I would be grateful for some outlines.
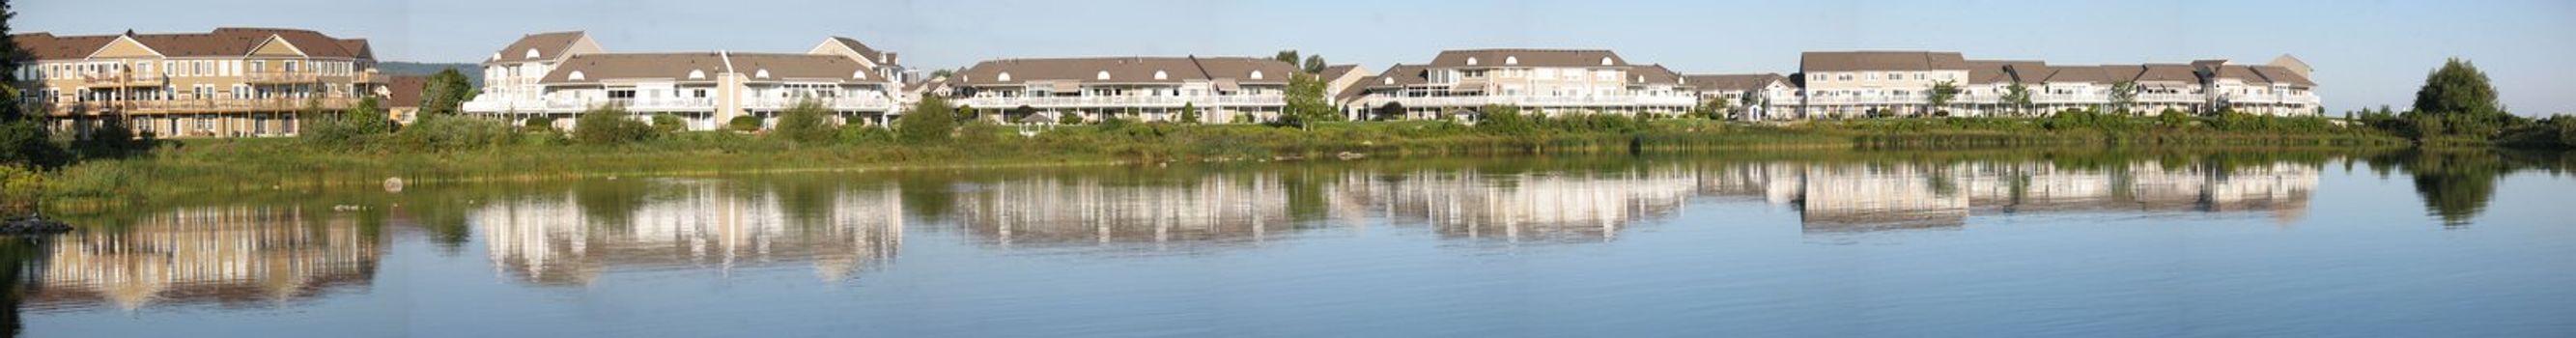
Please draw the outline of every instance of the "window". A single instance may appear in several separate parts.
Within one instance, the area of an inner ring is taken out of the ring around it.
[[[692,91],[693,97],[698,98],[704,98],[708,97],[708,91],[705,89],[693,89]]]
[[[620,89],[618,90],[610,90],[606,92],[609,99],[632,99],[636,97],[637,91],[630,89]]]
[[[264,72],[266,62],[262,61],[250,61],[247,66],[246,72],[251,73],[260,73]]]
[[[1921,73],[1917,73],[1916,75],[1915,73],[1915,80],[1925,80],[1926,78],[1925,74]]]
[[[294,60],[288,60],[284,61],[283,72],[292,73],[301,71],[299,68],[299,62]]]
[[[1854,80],[1854,79],[1853,75],[1848,74],[1844,74],[1839,77],[1840,82],[1841,81],[1850,81]]]

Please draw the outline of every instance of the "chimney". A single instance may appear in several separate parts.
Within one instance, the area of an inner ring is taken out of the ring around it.
[[[886,52],[881,54],[881,59],[878,63],[881,65],[889,65],[898,64],[897,61],[898,54],[893,52]]]

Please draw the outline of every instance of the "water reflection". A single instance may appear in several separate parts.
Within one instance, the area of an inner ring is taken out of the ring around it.
[[[522,284],[582,287],[622,271],[730,271],[749,268],[808,269],[823,281],[846,281],[895,265],[908,233],[926,232],[1000,251],[1103,253],[1122,255],[1244,249],[1322,229],[1388,226],[1420,231],[1451,244],[1573,244],[1613,242],[1681,214],[1696,202],[1765,204],[1796,213],[1802,234],[1831,235],[1914,229],[1959,229],[1979,218],[2035,213],[2149,214],[2186,213],[2265,218],[2286,226],[2307,217],[2326,157],[2258,156],[2107,156],[2083,158],[1758,160],[1628,159],[1601,161],[1358,161],[1236,168],[1070,168],[963,173],[827,174],[695,179],[639,179],[418,188],[395,195],[280,196],[273,204],[231,201],[84,220],[100,227],[59,238],[0,242],[11,309],[48,311],[99,308],[128,310],[171,305],[274,306],[369,287],[386,250],[378,222],[412,227],[426,241],[484,256],[496,275]],[[2520,170],[2564,168],[2567,158],[2407,152],[2353,157],[2376,172],[2406,174],[2431,215],[2450,226],[2465,226],[2484,210],[2501,176]],[[345,200],[381,209],[346,213],[312,200]]]
[[[382,237],[369,227],[359,225],[354,214],[328,211],[311,211],[298,207],[254,207],[234,206],[184,209],[143,217],[118,229],[79,232],[50,239],[36,249],[41,262],[27,267],[29,295],[21,300],[25,308],[44,310],[74,309],[105,305],[128,310],[157,305],[215,304],[227,306],[258,306],[284,304],[347,288],[364,288],[370,284],[382,252]]]
[[[472,211],[468,217],[496,269],[538,285],[588,285],[609,269],[733,268],[797,262],[813,265],[819,279],[838,280],[854,277],[855,272],[881,264],[897,255],[903,238],[904,220],[898,208],[902,200],[892,189],[782,189],[773,185],[744,190],[715,180],[663,180],[646,182],[600,182],[562,194],[525,196],[496,202]]]

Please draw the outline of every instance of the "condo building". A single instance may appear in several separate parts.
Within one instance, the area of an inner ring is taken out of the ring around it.
[[[1290,79],[1301,71],[1289,63],[1263,58],[1186,56],[1182,57],[1110,57],[987,60],[962,70],[937,85],[943,88],[933,90],[951,99],[949,103],[1012,121],[1059,121],[1069,115],[1089,122],[1113,117],[1149,121],[1171,121],[1179,119],[1185,107],[1197,109],[1201,122],[1218,123],[1241,120],[1265,121],[1277,118],[1285,105],[1285,93]]]
[[[1785,105],[1792,114],[1771,116],[1777,118],[1844,118],[1902,116],[2036,116],[2068,109],[2126,110],[2136,114],[2150,114],[2168,109],[2201,114],[2230,111],[2280,116],[2314,116],[2320,104],[2307,65],[2286,54],[2264,65],[2238,65],[2225,60],[2200,60],[2187,63],[2123,65],[2051,65],[2041,61],[1968,60],[1955,52],[1904,51],[1804,52],[1797,75],[1800,100]],[[1932,107],[1934,86],[1945,83],[1955,86],[1959,92],[1941,107]],[[1774,101],[1773,109],[1782,108],[1784,102]]]
[[[665,113],[684,119],[689,130],[713,130],[735,119],[748,116],[761,119],[764,126],[773,124],[778,113],[803,102],[818,103],[853,123],[884,123],[898,108],[891,91],[905,73],[894,53],[879,51],[847,37],[830,37],[805,53],[749,53],[725,51],[654,53],[607,53],[584,31],[529,34],[497,51],[483,62],[486,82],[482,93],[462,106],[470,114],[500,117],[521,122],[538,117],[550,117],[557,128],[573,128],[573,117],[592,108],[620,106],[641,119]]]
[[[1763,120],[1775,104],[1794,106],[1799,100],[1799,88],[1790,77],[1774,73],[1759,74],[1729,74],[1683,75],[1684,83],[1694,89],[1702,102],[1725,102],[1726,114],[1730,119],[1749,120]]]
[[[385,79],[377,74],[371,48],[365,39],[341,39],[310,30],[226,27],[203,33],[174,33],[59,36],[44,32],[17,34],[10,37],[27,53],[13,83],[30,110],[47,117],[54,129],[84,137],[94,128],[114,122],[157,137],[250,137],[295,135],[305,118],[300,112],[314,109],[346,109],[363,98],[377,95]]]
[[[1607,50],[1511,49],[1445,50],[1427,64],[1400,64],[1375,77],[1361,80],[1365,88],[1352,102],[1381,118],[1433,119],[1481,109],[1486,106],[1515,106],[1542,114],[1555,115],[1591,112],[1627,114],[1679,114],[1687,111],[1699,102],[1679,75],[1659,65],[1636,65]]]

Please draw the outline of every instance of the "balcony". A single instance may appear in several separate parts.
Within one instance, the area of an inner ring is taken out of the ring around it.
[[[1206,96],[1077,96],[1055,97],[972,97],[955,100],[960,104],[973,107],[990,108],[1010,108],[1022,106],[1037,108],[1178,108],[1186,104],[1202,107],[1225,106],[1284,106],[1284,96],[1276,95],[1210,95]]]
[[[154,73],[121,72],[110,74],[92,74],[82,76],[83,86],[97,88],[101,87],[160,86],[166,78],[162,74]]]
[[[142,115],[163,114],[219,113],[298,111],[315,108],[333,110],[348,109],[361,99],[342,97],[329,97],[316,99],[298,98],[243,99],[219,98],[207,99],[139,100],[71,102],[53,103],[51,115],[64,116],[110,111]]]
[[[260,72],[256,73],[243,73],[243,79],[245,83],[316,83],[320,82],[321,78],[318,74],[312,73],[290,72]]]
[[[1406,107],[1480,107],[1490,105],[1504,105],[1526,107],[1619,107],[1652,106],[1687,107],[1698,105],[1698,97],[1686,95],[1654,96],[1541,96],[1519,95],[1488,95],[1484,96],[1417,97],[1375,97],[1360,101],[1369,106],[1382,106],[1388,103],[1393,103]]]

